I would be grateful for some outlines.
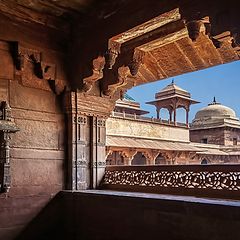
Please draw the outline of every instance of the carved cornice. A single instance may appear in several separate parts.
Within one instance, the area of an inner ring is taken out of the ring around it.
[[[105,118],[109,116],[114,108],[115,104],[115,101],[111,99],[97,96],[89,95],[87,93],[79,92],[67,92],[65,95],[65,110],[66,112],[71,114],[76,113],[81,114],[86,116],[90,116],[101,117]]]

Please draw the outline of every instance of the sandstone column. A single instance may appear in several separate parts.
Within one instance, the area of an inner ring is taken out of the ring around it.
[[[67,92],[65,99],[65,105],[68,121],[68,171],[67,188],[71,190],[92,189],[97,188],[104,174],[106,163],[105,158],[106,134],[105,123],[106,119],[111,112],[114,106],[114,102],[106,98],[96,96],[92,96],[79,92]]]

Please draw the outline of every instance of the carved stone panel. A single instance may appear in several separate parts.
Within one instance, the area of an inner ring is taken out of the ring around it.
[[[9,145],[10,137],[10,133],[13,133],[19,130],[13,121],[11,114],[11,109],[7,102],[3,101],[0,106],[0,192],[8,192],[10,188],[11,184],[10,165],[10,149]]]
[[[78,190],[82,189],[95,188],[99,185],[104,173],[106,164],[105,159],[106,131],[106,115],[109,114],[107,110],[111,108],[111,104],[104,99],[80,93],[70,93],[66,98],[66,110],[68,114],[68,155],[69,153],[68,162],[68,188],[72,190]]]

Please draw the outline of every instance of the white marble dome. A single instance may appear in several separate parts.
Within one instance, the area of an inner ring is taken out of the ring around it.
[[[234,110],[230,108],[219,103],[215,103],[217,102],[208,105],[208,106],[201,109],[197,112],[195,116],[195,120],[199,119],[208,118],[223,118],[221,119],[230,118],[236,118],[236,114]]]
[[[197,112],[190,126],[191,129],[202,129],[223,126],[232,126],[237,127],[235,126],[240,126],[240,122],[236,115],[235,111],[232,109],[217,102],[216,101],[214,97],[213,103],[208,104],[208,106],[201,109]]]

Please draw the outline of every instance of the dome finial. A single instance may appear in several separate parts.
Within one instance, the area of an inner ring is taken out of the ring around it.
[[[214,95],[213,102],[215,105],[216,103],[216,97]]]
[[[172,80],[172,84],[174,84],[174,77]]]
[[[214,95],[213,100],[212,102],[208,104],[209,106],[212,105],[220,105],[220,103],[216,101],[216,97]]]

